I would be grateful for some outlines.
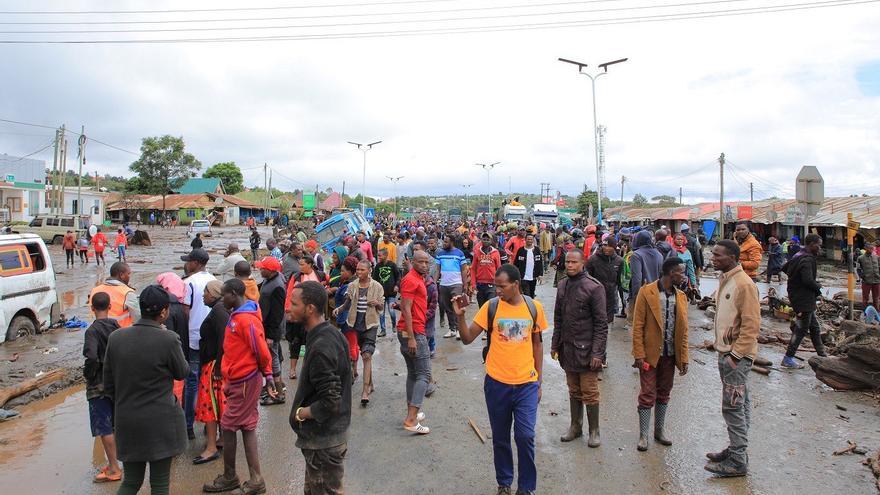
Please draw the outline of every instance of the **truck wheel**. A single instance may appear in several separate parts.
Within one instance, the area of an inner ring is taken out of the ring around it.
[[[53,237],[52,245],[61,245],[63,242],[63,236],[57,235]]]
[[[33,320],[27,316],[20,315],[13,318],[6,335],[6,341],[9,342],[14,341],[20,337],[36,334],[36,326]]]

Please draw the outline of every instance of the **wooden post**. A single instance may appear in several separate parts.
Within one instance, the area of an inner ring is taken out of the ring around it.
[[[852,228],[854,225],[852,212],[848,212],[847,217],[848,221],[847,226],[848,264],[848,290],[849,312],[849,317],[851,320],[855,320],[854,309],[854,291],[855,285],[854,262],[854,237],[856,229]]]

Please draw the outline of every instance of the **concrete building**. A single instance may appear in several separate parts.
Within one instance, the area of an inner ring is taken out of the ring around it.
[[[45,187],[46,166],[45,161],[33,159],[0,154],[0,223],[13,221],[29,222],[34,216],[45,211],[46,185]]]
[[[73,214],[88,215],[91,224],[101,224],[105,220],[106,206],[106,201],[110,193],[91,187],[83,187],[79,195],[76,186],[68,184],[64,189],[61,214]],[[44,204],[44,211],[49,211],[49,204]],[[77,208],[78,195],[81,201],[81,207]],[[56,187],[50,185],[47,189],[51,191]]]

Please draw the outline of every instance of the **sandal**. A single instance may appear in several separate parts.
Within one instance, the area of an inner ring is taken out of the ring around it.
[[[199,465],[214,461],[221,457],[221,452],[218,450],[213,454],[209,456],[205,457],[201,455],[198,456],[193,459],[192,462],[195,465]]]
[[[237,476],[230,480],[226,479],[222,473],[214,479],[212,483],[203,485],[203,491],[207,493],[218,493],[230,491],[239,488],[241,484]]]
[[[110,482],[121,481],[122,477],[122,473],[121,471],[114,474],[109,474],[109,466],[102,469],[93,479],[93,483],[101,483]]]
[[[246,482],[240,485],[240,487],[232,492],[231,491],[232,495],[251,495],[266,494],[266,488],[265,481],[263,484],[256,486],[251,485],[250,481],[246,481]]]
[[[430,433],[430,429],[424,426],[419,423],[415,424],[417,425],[411,426],[404,426],[405,430],[421,435],[426,435]]]

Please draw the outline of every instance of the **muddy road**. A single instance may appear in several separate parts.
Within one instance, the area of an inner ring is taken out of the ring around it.
[[[558,437],[568,428],[568,400],[563,371],[549,357],[549,346],[545,346],[544,392],[537,423],[538,492],[548,494],[580,493],[761,494],[792,493],[875,493],[874,479],[858,455],[831,456],[850,439],[873,451],[880,447],[879,411],[873,399],[861,393],[834,392],[817,381],[810,370],[750,375],[753,405],[750,455],[752,473],[746,478],[721,480],[704,471],[704,453],[725,447],[727,434],[720,413],[720,385],[714,352],[693,349],[689,375],[677,377],[666,427],[674,443],[669,449],[652,443],[648,452],[636,452],[638,424],[636,406],[639,379],[631,364],[629,335],[619,318],[608,335],[608,368],[602,377],[602,447],[589,450],[584,440],[562,445]],[[433,429],[430,435],[415,438],[400,428],[405,411],[405,367],[395,338],[387,337],[379,341],[373,367],[376,390],[367,409],[359,405],[360,379],[353,386],[354,399],[346,473],[347,493],[495,494],[491,444],[482,444],[466,422],[471,417],[486,435],[491,434],[482,393],[483,369],[480,360],[480,341],[466,347],[452,339],[439,339],[433,370],[440,389],[425,402],[426,424]],[[19,408],[23,417],[0,424],[0,493],[114,494],[117,485],[94,486],[90,481],[102,458],[100,447],[90,438],[84,390],[79,386]],[[261,408],[259,433],[262,468],[271,494],[302,493],[303,461],[288,423],[289,405]],[[172,494],[194,494],[222,470],[221,461],[194,467],[189,460],[201,451],[204,440],[199,430],[196,439],[172,466]],[[691,307],[691,344],[713,338],[703,313]],[[551,309],[555,292],[549,283],[538,287],[538,297]],[[782,350],[775,346],[761,346],[761,356],[779,362]],[[57,341],[71,346],[81,338],[80,332],[63,334]],[[149,278],[147,266],[135,264],[138,285]],[[243,454],[239,448],[239,476],[247,472]],[[156,247],[157,255],[170,256],[175,249]]]

